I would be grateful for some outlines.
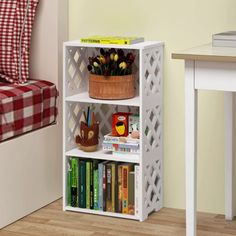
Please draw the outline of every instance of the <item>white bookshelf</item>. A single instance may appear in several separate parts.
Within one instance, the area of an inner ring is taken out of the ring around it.
[[[163,77],[163,48],[164,44],[161,42],[145,42],[132,45],[115,45],[85,44],[78,41],[64,42],[64,54],[63,97],[63,210],[70,211],[131,219],[142,221],[146,219],[151,212],[160,210],[163,205],[163,178],[162,170],[163,166],[162,155],[163,150],[162,145],[163,141],[162,121],[163,101],[162,97]],[[133,163],[140,165],[140,173],[138,177],[139,185],[139,194],[138,215],[131,215],[78,208],[67,206],[66,199],[66,192],[67,181],[66,176],[68,157],[75,157]],[[122,48],[123,50],[132,51],[136,56],[135,62],[133,68],[136,79],[136,95],[134,98],[122,100],[99,100],[90,98],[88,94],[88,70],[87,72],[88,57],[99,54],[100,48]],[[101,147],[95,152],[85,152],[78,149],[75,143],[75,137],[79,132],[79,127],[82,114],[82,110],[92,103],[94,107],[96,117],[99,121],[100,135],[100,146],[102,142],[103,136],[111,131],[111,114],[118,111],[126,111],[140,114],[140,154],[132,154],[114,155],[110,152],[104,152]]]

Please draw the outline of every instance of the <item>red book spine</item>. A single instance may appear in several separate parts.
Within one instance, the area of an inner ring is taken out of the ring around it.
[[[123,166],[122,171],[122,192],[123,190],[122,196],[123,204],[122,209],[122,213],[128,214],[128,166]]]

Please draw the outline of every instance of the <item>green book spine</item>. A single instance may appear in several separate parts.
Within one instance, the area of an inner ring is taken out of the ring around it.
[[[78,207],[78,159],[76,158],[71,158],[71,206],[74,207]]]
[[[98,161],[95,160],[94,163],[94,210],[99,210],[99,193],[98,186],[99,188],[98,173]]]
[[[90,173],[91,163],[92,162],[88,161],[86,163],[86,208],[89,209],[90,209]]]
[[[94,209],[94,199],[93,194],[94,196],[93,192],[94,194],[93,185],[94,187],[93,181],[94,183],[93,174],[93,168],[94,164],[95,163],[91,162],[90,169],[90,209]]]
[[[84,160],[80,160],[79,163],[79,207],[82,208],[86,208],[86,162]]]
[[[71,172],[72,172],[70,168],[70,165],[67,172],[67,205],[70,206],[71,206]]]

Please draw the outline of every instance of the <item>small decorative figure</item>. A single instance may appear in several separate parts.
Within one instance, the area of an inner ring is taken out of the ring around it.
[[[138,139],[140,138],[139,125],[139,115],[137,114],[132,114],[134,115],[130,115],[129,118],[129,133],[131,137],[131,138]]]
[[[130,138],[139,139],[140,137],[139,127],[138,123],[133,123],[135,124],[131,124],[131,131],[132,129],[130,136],[132,137]]]

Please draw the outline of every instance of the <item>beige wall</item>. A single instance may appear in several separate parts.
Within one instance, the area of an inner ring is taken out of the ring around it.
[[[210,42],[212,33],[228,30],[236,30],[236,18],[235,14],[236,4],[236,0],[182,0],[178,1],[168,0],[118,0],[120,1],[108,0],[91,1],[83,0],[69,0],[70,5],[69,10],[69,31],[70,39],[75,39],[89,35],[131,35],[144,36],[146,40],[161,40],[165,42],[165,58],[164,65],[165,69],[164,78],[164,203],[166,207],[181,208],[185,208],[185,184],[184,161],[184,65],[182,61],[171,60],[171,53],[177,50],[191,47],[201,44]],[[216,92],[200,92],[199,99],[199,130],[198,195],[198,210],[217,213],[223,213],[224,209],[224,173],[223,150],[223,94]]]

